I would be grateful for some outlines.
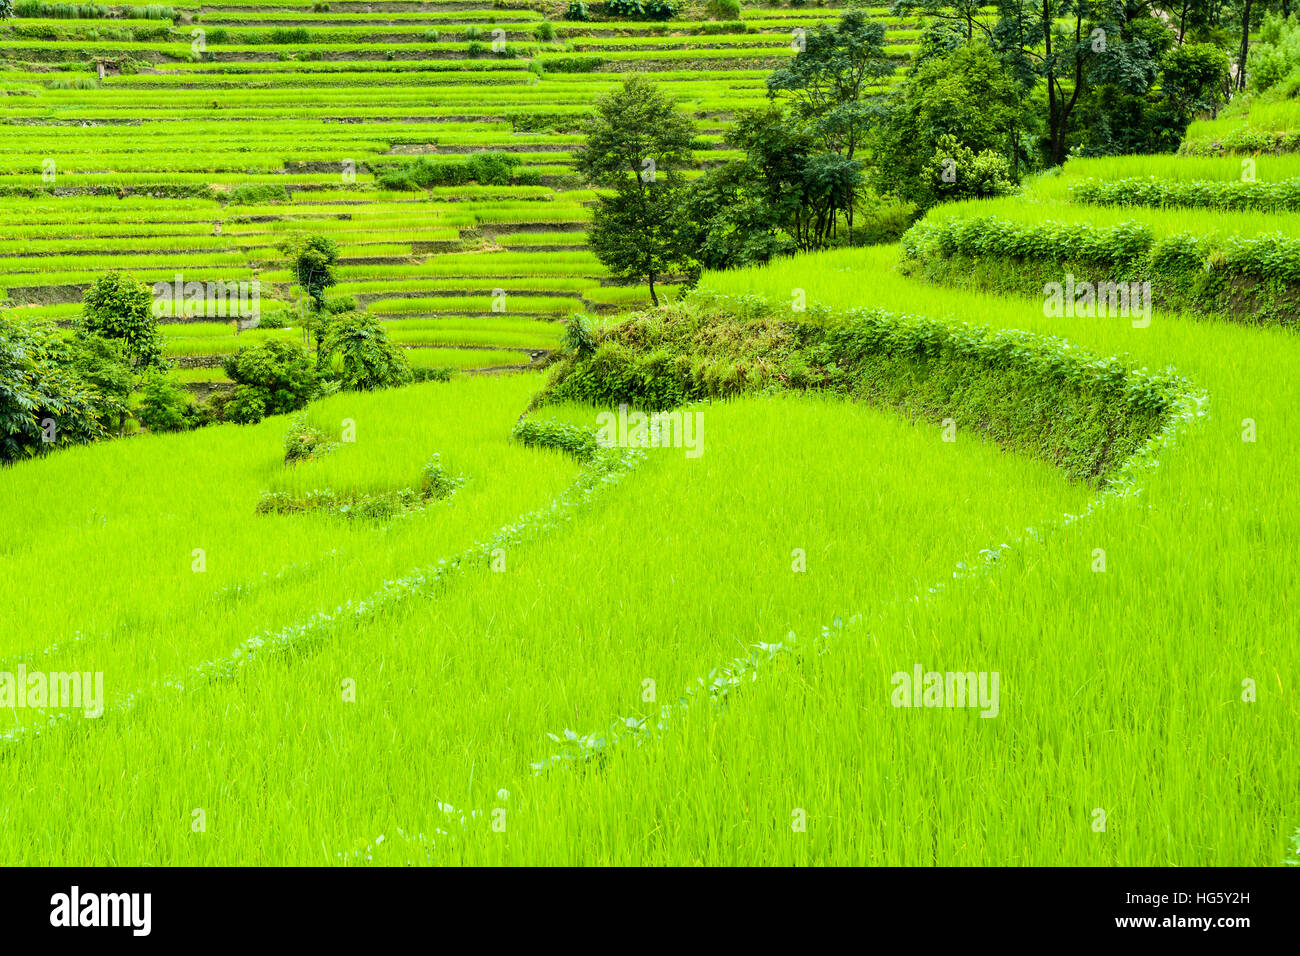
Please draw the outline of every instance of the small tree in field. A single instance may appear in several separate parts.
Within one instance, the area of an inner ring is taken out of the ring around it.
[[[304,320],[304,331],[306,327],[306,305],[309,301],[312,311],[319,313],[325,310],[325,290],[336,283],[335,269],[339,256],[338,246],[328,237],[318,235],[294,237],[283,244],[280,249],[290,258],[291,269],[299,288],[300,317]]]
[[[121,342],[126,357],[135,367],[148,367],[161,363],[161,339],[158,320],[153,313],[153,297],[149,286],[124,273],[114,271],[101,276],[84,294],[82,329],[89,334]]]
[[[322,342],[320,363],[327,373],[336,375],[341,389],[366,391],[405,384],[411,381],[412,372],[404,351],[390,342],[384,324],[366,313],[352,312],[333,317],[328,323]]]
[[[680,170],[692,162],[693,123],[651,82],[638,74],[627,78],[620,89],[599,99],[587,127],[587,138],[577,155],[577,170],[592,184],[615,191],[613,196],[602,196],[588,237],[594,252],[614,275],[647,281],[653,304],[658,305],[654,282],[666,273],[690,266],[687,237],[682,225],[685,190]]]

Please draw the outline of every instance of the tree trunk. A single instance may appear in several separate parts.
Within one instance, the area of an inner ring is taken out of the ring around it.
[[[648,282],[650,295],[653,307],[658,307],[659,304],[655,290],[655,274],[652,270],[648,275]]]
[[[1244,90],[1246,86],[1246,67],[1249,44],[1250,17],[1252,5],[1252,0],[1245,0],[1242,22],[1242,38],[1238,63],[1237,90]]]
[[[1183,2],[1180,19],[1180,24],[1178,34],[1178,42],[1180,45],[1183,43],[1186,29],[1186,21],[1188,10],[1189,0],[1183,0]]]

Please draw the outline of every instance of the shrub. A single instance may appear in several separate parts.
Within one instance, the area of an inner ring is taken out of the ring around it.
[[[423,156],[409,165],[392,167],[377,177],[377,183],[381,189],[408,191],[447,186],[457,186],[475,182],[484,185],[526,184],[530,171],[518,169],[523,161],[511,154],[497,151],[475,153],[466,160],[433,160]]]
[[[1279,154],[1300,152],[1300,130],[1266,130],[1243,126],[1232,130],[1220,139],[1204,139],[1184,140],[1178,151],[1178,155],[1195,156],[1245,155],[1252,154]]]
[[[525,420],[516,423],[511,436],[526,447],[552,448],[571,455],[580,461],[587,461],[594,457],[599,448],[596,431],[589,427],[553,421],[538,422]]]
[[[127,421],[126,404],[134,384],[134,376],[123,342],[80,331],[68,342],[73,370],[80,379],[92,387],[101,397],[114,403],[122,410],[106,407],[101,417],[106,427],[120,431]]]
[[[334,317],[327,324],[318,363],[346,390],[372,390],[406,384],[412,380],[410,365],[403,351],[389,341],[386,326],[368,313],[352,312]]]
[[[468,161],[469,178],[482,185],[495,185],[502,186],[510,184],[512,171],[522,163],[519,158],[507,153],[493,151],[474,154]]]
[[[296,43],[305,44],[310,42],[310,32],[305,28],[277,28],[270,31],[268,39],[271,44],[285,44]]]
[[[264,329],[280,329],[288,327],[292,324],[292,316],[286,309],[278,309],[274,311],[263,311],[259,318],[258,327]]]
[[[993,150],[986,150],[976,153],[951,134],[946,134],[938,138],[935,151],[925,169],[925,173],[936,196],[942,200],[955,200],[1006,195],[1014,191],[1010,164],[1005,156]]]
[[[711,18],[717,20],[739,20],[741,16],[741,6],[739,0],[709,0],[706,4],[706,10]]]
[[[161,354],[161,339],[157,319],[153,314],[153,299],[150,287],[125,273],[114,271],[101,276],[85,293],[81,326],[86,332],[106,338],[122,340],[127,357],[133,365],[145,367],[159,363]]]
[[[222,409],[223,420],[238,424],[257,424],[267,415],[267,400],[264,392],[254,387],[241,385],[236,387]]]
[[[1041,287],[1044,273],[1056,274],[1063,265],[1081,272],[1103,273],[1109,281],[1152,280],[1153,295],[1165,307],[1242,318],[1255,323],[1291,325],[1295,320],[1295,303],[1300,297],[1300,240],[1277,232],[1249,238],[1175,235],[1155,240],[1148,226],[1134,220],[1103,228],[1090,223],[1016,222],[989,216],[963,219],[925,220],[916,224],[902,238],[904,272],[919,270],[931,279],[1019,292]]]
[[[17,325],[0,317],[0,462],[8,463],[42,455],[60,446],[86,443],[108,437],[110,424],[120,420],[126,411],[120,401],[105,395],[79,374],[74,350],[55,327],[41,324]]]
[[[589,355],[595,348],[595,338],[590,324],[584,316],[574,314],[568,320],[562,340],[565,349],[573,354],[581,357]]]
[[[555,39],[556,33],[554,26],[548,21],[544,20],[535,28],[534,33],[535,38],[541,42],[551,42]]]
[[[237,385],[223,411],[225,420],[241,423],[255,423],[265,416],[295,411],[304,407],[317,391],[317,377],[310,358],[304,349],[296,343],[270,340],[252,347],[244,348],[223,360],[222,367],[226,374]]]
[[[230,205],[251,205],[289,201],[288,191],[283,185],[271,184],[243,184],[226,193],[221,197]]]
[[[1300,177],[1273,182],[1213,181],[1182,181],[1160,180],[1153,177],[1104,181],[1086,180],[1071,187],[1074,201],[1088,204],[1103,205],[1204,208],[1241,211],[1282,212],[1300,211]]]
[[[564,16],[564,20],[586,22],[591,20],[591,16],[586,3],[581,0],[575,0],[569,3]]]
[[[1293,18],[1283,19],[1279,14],[1267,13],[1260,31],[1259,41],[1251,48],[1247,78],[1253,90],[1263,92],[1279,84],[1293,74],[1300,73],[1300,22]]]
[[[673,0],[607,0],[605,7],[607,13],[613,16],[623,17],[636,20],[668,20],[676,14],[676,6]]]
[[[412,370],[412,381],[416,383],[434,381],[444,382],[450,380],[457,370],[451,366],[436,366],[432,367],[414,366]]]
[[[307,423],[305,414],[299,414],[292,419],[290,426],[286,433],[284,443],[285,454],[284,458],[285,464],[294,464],[301,461],[314,460],[336,449],[339,444],[329,440],[324,432]]]
[[[163,375],[155,374],[146,377],[141,386],[139,405],[135,413],[136,417],[144,427],[153,432],[179,431],[193,426],[199,417],[189,393],[183,388]]]

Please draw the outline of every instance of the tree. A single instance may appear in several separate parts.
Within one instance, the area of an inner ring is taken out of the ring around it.
[[[690,245],[694,257],[703,269],[722,270],[765,263],[776,255],[793,252],[797,247],[793,240],[781,232],[781,214],[766,199],[750,160],[728,162],[707,171],[691,184],[684,207],[685,219],[691,234]]]
[[[873,177],[878,188],[925,209],[946,196],[950,198],[964,190],[968,172],[963,161],[989,153],[1004,156],[1010,179],[1023,158],[1018,132],[1033,125],[1020,85],[1006,71],[986,42],[978,38],[944,54],[935,51],[908,78],[891,99],[886,117],[875,128],[870,141],[873,160]],[[947,162],[947,178],[936,180],[924,170],[935,158],[942,140],[951,144],[939,159]]]
[[[866,95],[868,86],[892,74],[895,66],[885,53],[885,27],[852,8],[833,26],[820,24],[804,37],[803,48],[784,66],[774,71],[766,81],[770,99],[786,96],[791,102],[793,118],[805,127],[817,147],[836,154],[840,161],[817,160],[817,172],[809,186],[815,190],[829,186],[828,174],[834,169],[835,186],[822,196],[821,202],[832,201],[831,197],[840,195],[839,187],[851,172],[850,164],[873,123],[884,111],[884,98]],[[850,186],[843,208],[851,237],[855,186]],[[830,225],[832,233],[836,217],[832,215]]]
[[[87,333],[122,342],[126,358],[138,369],[161,364],[161,339],[158,320],[153,313],[153,299],[150,287],[122,272],[114,271],[101,276],[84,294],[81,327]]]
[[[590,183],[614,192],[601,196],[588,237],[594,252],[614,275],[647,281],[652,302],[658,306],[655,281],[672,270],[691,268],[690,256],[682,225],[684,182],[679,171],[692,163],[693,123],[672,101],[639,73],[626,78],[620,89],[597,100],[595,110],[586,127],[586,139],[576,156],[576,169]]]
[[[1240,50],[1237,62],[1237,87],[1240,91],[1246,88],[1247,61],[1249,48],[1249,38],[1251,22],[1252,0],[1244,0],[1242,9]]]
[[[989,24],[980,19],[982,8],[987,5],[983,0],[895,0],[891,11],[897,15],[919,13],[945,24],[950,24],[958,28],[967,41],[974,40],[977,30],[983,33],[986,40],[992,40],[992,30]]]
[[[327,324],[321,351],[323,358],[318,365],[337,378],[343,390],[372,390],[405,384],[412,380],[412,370],[403,350],[390,343],[384,324],[367,313],[352,312],[334,316]]]
[[[862,164],[828,150],[818,150],[810,126],[793,121],[783,106],[772,104],[765,109],[740,112],[727,138],[728,145],[745,151],[745,158],[711,170],[692,184],[686,206],[696,258],[706,268],[729,268],[765,262],[778,253],[825,248],[831,242],[840,215],[847,218],[862,178]]]
[[[1212,44],[1187,43],[1175,46],[1165,54],[1161,67],[1161,88],[1169,107],[1181,124],[1180,136],[1198,113],[1216,110],[1223,97],[1224,79],[1228,74],[1229,65],[1227,53]]]
[[[0,0],[0,21],[7,20],[12,16],[13,8],[13,0]]]
[[[309,300],[314,311],[321,312],[325,307],[325,290],[336,283],[335,269],[339,256],[338,246],[327,237],[319,235],[299,236],[287,240],[280,248],[290,259],[291,269],[299,288],[300,315],[305,321],[304,296]]]
[[[784,66],[774,71],[766,80],[769,96],[774,99],[783,93],[791,99],[795,118],[810,125],[818,144],[851,160],[873,121],[881,113],[879,100],[865,95],[867,86],[892,74],[895,67],[885,52],[885,29],[880,23],[869,21],[862,11],[849,10],[835,26],[820,24],[805,36],[804,48]]]
[[[317,391],[318,380],[310,358],[301,346],[291,342],[269,340],[252,347],[242,349],[223,360],[222,368],[235,384],[231,399],[224,407],[224,416],[227,420],[242,423],[255,423],[267,415],[281,414],[303,408]]]
[[[76,375],[110,403],[105,406],[100,416],[106,428],[120,433],[127,419],[126,405],[135,383],[135,377],[122,340],[108,339],[80,330],[68,342],[72,366]]]
[[[41,324],[19,325],[0,318],[0,462],[8,463],[39,456],[64,445],[87,443],[108,437],[110,424],[121,419],[127,410],[120,401],[100,393],[93,384],[79,376],[76,353],[57,328]]]

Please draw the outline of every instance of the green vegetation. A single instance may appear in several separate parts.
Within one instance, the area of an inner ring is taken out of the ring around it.
[[[102,714],[70,706],[0,706],[1,854],[13,865],[1273,865],[1293,858],[1300,828],[1294,477],[1300,419],[1300,81],[1296,25],[1271,4],[1200,2],[1173,9],[1072,0],[987,6],[907,0],[887,6],[621,0],[542,4],[287,2],[141,8],[0,0],[0,572],[0,674],[36,667],[103,675]],[[918,671],[946,674],[958,696],[900,693]]]

